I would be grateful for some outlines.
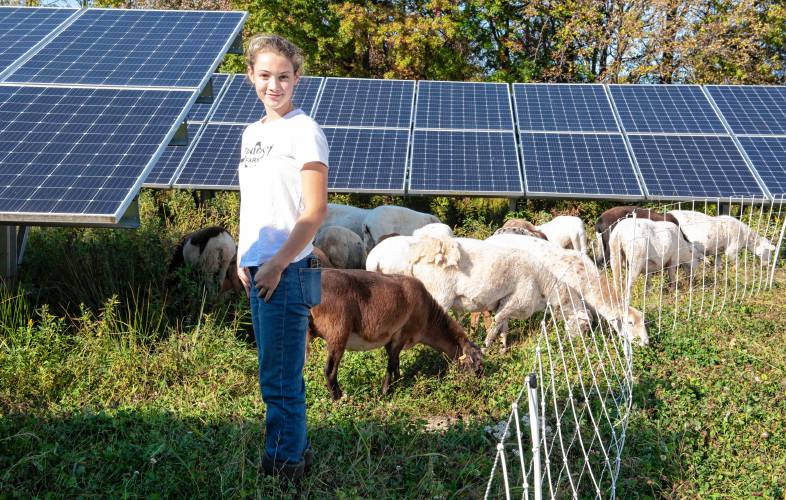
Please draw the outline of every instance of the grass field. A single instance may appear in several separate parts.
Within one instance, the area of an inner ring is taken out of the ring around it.
[[[242,300],[213,305],[186,276],[166,295],[161,288],[168,246],[184,231],[208,222],[221,222],[232,228],[233,198],[217,198],[195,215],[185,198],[175,196],[160,208],[146,192],[142,205],[142,227],[135,231],[40,229],[32,233],[22,277],[23,293],[4,292],[0,299],[0,497],[265,497],[296,496],[296,492],[260,475],[264,411],[258,391],[256,353],[243,338],[249,318]],[[634,400],[617,492],[619,497],[669,497],[784,498],[786,482],[786,271],[779,269],[776,287],[708,318],[694,318],[651,338],[651,346],[634,351]],[[346,354],[338,374],[346,397],[336,404],[331,401],[321,372],[325,359],[321,341],[316,342],[306,369],[309,429],[316,456],[315,466],[299,492],[315,498],[475,498],[483,495],[493,460],[494,440],[484,429],[504,419],[532,364],[533,327],[515,330],[509,353],[491,352],[484,361],[485,373],[480,379],[456,370],[434,351],[420,347],[402,353],[402,378],[387,397],[380,394],[385,366],[384,351]]]

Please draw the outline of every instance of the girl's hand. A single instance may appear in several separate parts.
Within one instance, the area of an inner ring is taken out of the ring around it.
[[[245,290],[247,297],[250,297],[250,277],[247,268],[243,267],[237,267],[236,270],[237,275],[243,286]]]
[[[255,283],[260,296],[265,302],[269,301],[278,285],[284,268],[278,266],[271,260],[260,266],[255,276]]]

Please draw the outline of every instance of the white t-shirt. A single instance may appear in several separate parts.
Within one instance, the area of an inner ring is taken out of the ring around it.
[[[284,244],[304,208],[301,185],[301,170],[305,163],[320,162],[328,166],[328,147],[326,137],[317,123],[299,108],[278,119],[268,122],[259,121],[249,124],[243,133],[239,168],[240,200],[240,223],[238,253],[240,257],[239,263],[241,267],[257,266],[269,260]],[[307,256],[313,248],[310,242],[292,262],[298,261]]]

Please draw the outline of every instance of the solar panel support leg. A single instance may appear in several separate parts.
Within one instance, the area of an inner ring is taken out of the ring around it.
[[[7,287],[13,287],[16,282],[18,267],[18,236],[17,227],[13,225],[0,226],[0,278]]]
[[[211,190],[200,190],[192,192],[195,202],[196,207],[199,208],[203,206],[211,199],[215,196],[215,191]]]
[[[729,215],[730,213],[731,204],[730,203],[718,202],[718,215]]]
[[[230,47],[226,53],[231,54],[243,55],[244,53],[243,43],[242,30],[237,36]]]
[[[519,198],[509,198],[509,212],[516,212],[517,210],[517,204],[519,200]]]
[[[204,104],[210,104],[214,101],[213,83],[213,79],[211,76],[203,88],[196,100],[195,103]]]

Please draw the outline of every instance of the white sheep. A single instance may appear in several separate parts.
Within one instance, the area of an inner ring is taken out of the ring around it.
[[[600,303],[599,291],[593,292],[584,282],[580,294],[526,251],[502,247],[496,244],[465,238],[395,237],[386,240],[371,252],[367,261],[367,269],[391,273],[405,274],[419,278],[442,307],[471,312],[495,311],[495,323],[486,336],[485,343],[488,348],[497,336],[501,337],[503,349],[507,348],[507,325],[509,319],[527,319],[550,303],[556,305],[570,317],[574,317],[579,307],[578,298],[585,295],[587,305],[611,321],[615,328],[622,328],[624,321],[633,323],[634,336],[646,343],[646,334],[641,313],[636,310],[621,312],[611,304]],[[566,261],[571,265],[576,264],[573,256]]]
[[[615,284],[622,286],[622,262],[627,264],[627,289],[631,288],[636,278],[643,273],[650,273],[666,268],[671,287],[676,286],[675,278],[677,267],[683,264],[697,266],[705,252],[701,244],[687,241],[675,224],[665,221],[654,221],[642,218],[627,218],[618,222],[610,236],[610,258],[613,280]]]
[[[337,268],[349,269],[361,269],[365,268],[366,253],[364,249],[363,243],[359,236],[348,228],[340,226],[323,226],[318,231],[314,240],[314,245],[324,252],[327,256],[330,262]]]
[[[623,308],[619,295],[589,257],[583,252],[563,248],[556,243],[535,237],[510,234],[501,234],[489,237],[484,241],[500,246],[523,251],[532,259],[540,264],[560,281],[568,286],[570,291],[579,291],[581,303],[575,302],[576,296],[570,297],[566,318],[569,332],[573,333],[578,330],[585,330],[590,320],[588,311],[605,318],[619,331],[625,331],[640,345],[647,345],[649,341],[642,313],[632,307]]]
[[[569,216],[558,216],[550,221],[537,227],[540,231],[546,235],[548,241],[555,243],[563,248],[576,250],[586,254],[587,252],[587,240],[583,222],[579,217]]]
[[[428,224],[441,222],[434,215],[418,212],[401,206],[383,205],[372,209],[363,221],[362,228],[362,236],[366,251],[370,252],[382,236],[395,233],[404,236],[412,235],[415,230]]]
[[[727,215],[715,217],[699,212],[683,210],[674,210],[669,213],[679,221],[681,230],[689,241],[700,243],[704,248],[705,255],[719,255],[723,253],[730,258],[735,256],[742,248],[746,248],[754,253],[765,264],[769,264],[775,252],[775,246],[765,238],[760,236],[748,226],[737,219]],[[717,268],[721,265],[720,259],[716,259],[715,264]]]
[[[323,222],[321,227],[334,226],[341,226],[350,230],[356,234],[362,239],[363,235],[363,221],[371,210],[352,206],[332,203],[328,203],[327,208],[327,214]]]
[[[413,231],[412,235],[417,237],[421,236],[442,237],[452,237],[455,235],[449,225],[438,223],[431,223],[421,227]]]

